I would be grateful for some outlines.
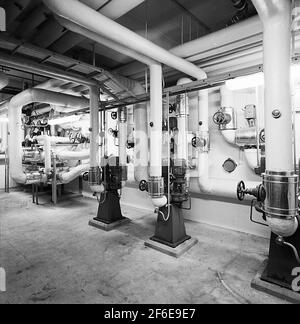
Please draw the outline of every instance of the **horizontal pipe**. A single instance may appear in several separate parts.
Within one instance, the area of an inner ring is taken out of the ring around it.
[[[58,176],[59,179],[62,184],[67,184],[71,182],[76,179],[84,173],[89,171],[90,167],[90,165],[88,164],[84,164],[70,169],[70,171],[66,172],[59,173]]]
[[[63,94],[56,93],[45,90],[37,89],[29,89],[24,91],[12,98],[9,104],[8,114],[9,120],[9,144],[10,166],[11,176],[17,183],[24,184],[27,182],[27,177],[22,168],[22,142],[24,138],[24,132],[22,128],[22,108],[25,106],[35,102],[57,105],[61,105],[67,107],[80,107],[84,108],[89,106],[89,101],[85,99],[75,97]]]
[[[82,35],[96,42],[116,51],[122,54],[130,57],[146,65],[150,65],[155,63],[155,61],[148,57],[140,54],[139,53],[117,43],[113,41],[112,41],[105,37],[90,31],[87,29],[74,23],[73,22],[60,17],[57,17],[58,22],[65,27],[74,33]]]
[[[29,59],[13,57],[9,55],[2,51],[0,51],[0,65],[14,69],[47,77],[61,80],[69,82],[75,82],[82,85],[90,86],[97,85],[97,81],[90,79],[68,72],[66,72],[56,68],[37,63]]]
[[[156,61],[167,65],[199,80],[207,78],[206,73],[191,63],[184,60],[172,54],[168,51],[158,46],[128,29],[115,22],[76,0],[67,0],[63,1],[55,0],[43,0],[47,7],[57,15],[73,22],[90,31],[108,38],[113,41],[150,58]]]

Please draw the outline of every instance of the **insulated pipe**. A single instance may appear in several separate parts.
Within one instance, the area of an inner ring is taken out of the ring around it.
[[[156,45],[144,38],[106,17],[94,10],[76,0],[67,0],[63,1],[55,0],[43,0],[47,7],[57,15],[71,21],[80,26],[94,33],[99,34],[110,39],[110,40],[150,58],[156,61],[167,65],[197,79],[206,79],[207,77],[206,73],[191,63],[172,54],[168,51]]]
[[[293,160],[292,125],[291,81],[291,0],[252,0],[255,6],[263,23],[264,35],[264,64],[265,86],[265,124],[266,146],[266,169],[275,172],[290,172],[294,170]]]
[[[11,177],[18,183],[23,184],[27,183],[27,177],[22,168],[22,143],[24,136],[24,132],[22,129],[22,107],[29,104],[37,102],[42,103],[58,105],[62,105],[68,107],[80,107],[85,108],[89,106],[89,102],[84,99],[73,97],[68,95],[51,92],[46,90],[34,89],[28,89],[12,98],[9,104],[8,114],[9,120],[9,132],[10,166]]]
[[[4,73],[0,72],[0,90],[1,90],[8,86],[9,82],[9,80],[8,76]]]
[[[73,73],[68,72],[52,67],[43,65],[24,58],[13,57],[9,55],[2,51],[0,51],[0,65],[14,69],[24,71],[35,74],[45,76],[50,78],[57,79],[69,82],[75,82],[82,85],[90,86],[94,86],[99,83],[95,80],[89,79]]]
[[[199,91],[199,136],[203,141],[206,141],[206,147],[200,148],[199,152],[198,161],[198,187],[197,189],[192,181],[191,191],[197,193],[199,192],[199,187],[201,193],[204,194],[223,197],[234,199],[236,199],[237,194],[236,187],[236,181],[230,180],[219,180],[210,178],[209,153],[209,146],[207,142],[209,142],[209,94],[208,90]],[[250,186],[255,188],[261,184],[258,182],[249,182]]]
[[[124,167],[127,166],[127,154],[126,150],[127,140],[127,109],[125,108],[121,108],[119,114],[119,133],[118,131],[119,139],[119,160],[120,166]]]
[[[264,58],[265,92],[265,123],[266,145],[266,172],[263,176],[267,196],[264,206],[267,217],[267,221],[272,231],[279,236],[286,237],[292,236],[297,230],[298,226],[298,177],[294,173],[293,148],[292,130],[293,128],[292,113],[291,90],[291,26],[292,6],[290,0],[252,0],[263,23],[264,37]]]
[[[178,96],[179,103],[178,112],[177,110],[178,124],[177,149],[176,155],[176,159],[181,160],[188,161],[188,127],[189,105],[189,99],[186,93]],[[188,78],[183,78],[179,80],[178,79],[177,86],[187,84],[192,82],[192,80]]]
[[[36,138],[38,141],[43,143],[44,145],[45,163],[45,174],[50,176],[52,168],[51,167],[52,163],[51,165],[51,141],[49,136],[40,136]]]
[[[98,168],[100,163],[99,159],[100,133],[100,116],[99,112],[100,96],[100,89],[97,87],[91,87],[90,90],[90,122],[91,128],[90,151],[90,167],[93,168]]]
[[[151,141],[150,146],[150,177],[155,177],[159,178],[162,177],[162,150],[161,145],[163,137],[162,134],[162,124],[163,120],[162,115],[163,114],[162,87],[163,80],[162,79],[162,66],[159,64],[150,66],[150,105],[150,137]]]
[[[90,31],[82,26],[78,25],[73,22],[60,17],[57,17],[58,22],[64,26],[64,27],[77,34],[83,35],[84,36],[96,42],[114,50],[122,54],[130,57],[146,65],[150,65],[155,63],[155,61],[146,56],[140,54],[133,50],[132,50],[125,46],[119,44],[105,37]]]
[[[70,169],[70,171],[61,173],[58,174],[58,177],[62,184],[66,184],[71,182],[80,176],[84,173],[89,171],[90,169],[90,165],[88,164],[84,164]]]
[[[57,157],[62,160],[75,161],[79,161],[88,160],[90,157],[90,152],[89,150],[75,151],[64,150],[57,153],[56,154]]]
[[[135,130],[135,180],[139,183],[144,180],[148,182],[148,174],[149,154],[149,150],[148,127],[148,123],[147,104],[143,103],[141,104],[137,104],[134,108]]]
[[[158,63],[150,66],[150,140],[150,186],[159,186],[154,189],[154,193],[157,197],[152,196],[152,200],[154,205],[159,208],[165,206],[168,200],[164,194],[163,186],[162,169],[162,150],[163,134],[162,130],[163,116],[163,95],[162,86],[163,82],[162,75],[162,66]]]

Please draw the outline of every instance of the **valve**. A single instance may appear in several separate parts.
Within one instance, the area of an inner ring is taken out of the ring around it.
[[[146,180],[142,180],[139,185],[139,190],[143,192],[148,191],[148,184]]]
[[[242,181],[238,183],[237,190],[237,197],[239,201],[243,201],[244,200],[246,195],[248,195],[252,196],[256,198],[258,202],[264,202],[266,198],[266,192],[264,187],[262,184],[257,187],[253,189],[246,189],[245,183]]]
[[[83,181],[88,182],[89,180],[89,172],[85,172],[82,177],[83,179]]]
[[[135,143],[134,142],[130,142],[128,140],[126,145],[127,149],[133,149],[135,147]]]
[[[169,113],[171,114],[175,112],[176,110],[176,104],[170,104],[169,107]]]
[[[112,112],[111,115],[112,120],[117,120],[118,116],[118,113],[116,112]]]
[[[206,139],[197,137],[195,137],[191,140],[193,141],[191,142],[193,147],[196,148],[205,148],[207,146],[208,142]]]
[[[263,130],[265,129],[261,130],[259,137],[260,137],[260,141],[263,143],[265,143],[265,138],[266,140],[265,135],[265,130]]]
[[[232,121],[232,117],[228,114],[227,114],[221,109],[216,113],[214,114],[213,119],[214,123],[220,127],[221,126],[227,125]]]

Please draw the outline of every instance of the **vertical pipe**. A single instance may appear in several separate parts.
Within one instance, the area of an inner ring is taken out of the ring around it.
[[[127,138],[127,109],[125,108],[121,108],[119,112],[119,158],[120,166],[125,167],[127,164],[127,154],[126,150]]]
[[[187,162],[188,158],[188,126],[189,104],[189,99],[187,94],[183,94],[178,96],[178,106],[177,110],[178,126],[177,147],[176,158],[179,160],[183,160]],[[187,78],[183,78],[183,79],[178,80],[177,85],[182,85],[187,84],[192,82],[192,80]]]
[[[139,183],[144,180],[148,181],[148,174],[149,154],[149,150],[148,127],[147,104],[143,103],[144,104],[137,104],[134,109],[135,127],[135,180]]]
[[[162,134],[162,124],[163,120],[162,116],[163,110],[163,103],[162,98],[163,94],[162,89],[162,66],[159,64],[154,64],[150,66],[150,74],[151,78],[150,83],[150,118],[151,122],[150,137],[151,141],[150,146],[150,177],[162,177],[162,145],[161,145],[163,137]]]
[[[90,166],[91,168],[95,168],[99,167],[99,153],[100,139],[99,135],[100,121],[99,106],[99,102],[100,94],[99,89],[97,86],[94,86],[90,87],[90,124],[91,128],[90,159]]]
[[[265,124],[266,146],[266,169],[275,172],[294,172],[293,159],[292,124],[291,80],[291,1],[287,0],[278,1],[272,0],[265,1],[257,0],[252,1],[256,7],[263,22],[264,34],[264,61],[265,83]]]

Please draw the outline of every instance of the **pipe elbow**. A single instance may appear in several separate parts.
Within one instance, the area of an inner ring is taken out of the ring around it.
[[[211,180],[206,176],[199,176],[198,180],[199,188],[200,188],[200,192],[204,194],[212,194],[213,189],[212,186]]]
[[[264,24],[268,19],[280,16],[284,14],[290,13],[291,3],[289,0],[252,0],[253,3],[263,23]]]
[[[299,226],[299,222],[297,217],[295,217],[291,219],[282,219],[271,217],[267,217],[267,223],[269,226],[272,232],[277,235],[286,238],[284,237],[289,237],[293,236],[296,232]]]
[[[232,144],[230,145],[235,145],[236,143],[236,130],[224,130],[220,133],[222,133],[223,137],[227,143]]]

